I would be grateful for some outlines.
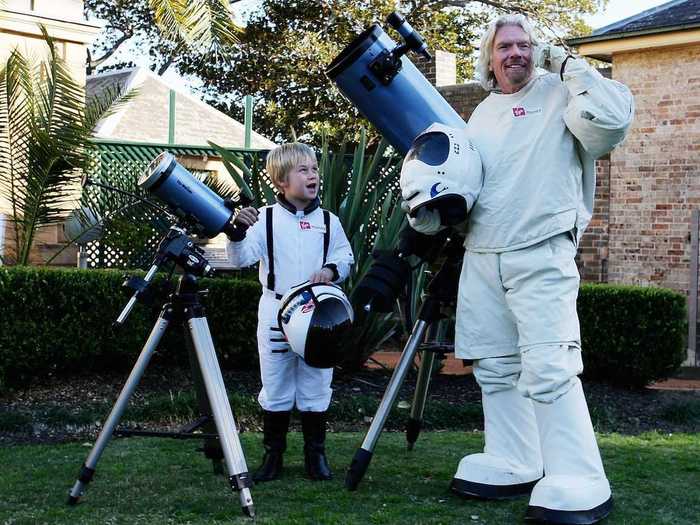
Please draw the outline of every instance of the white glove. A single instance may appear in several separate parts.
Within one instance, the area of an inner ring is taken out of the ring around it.
[[[534,52],[534,60],[535,66],[541,68],[558,75],[562,72],[562,66],[567,57],[570,56],[566,49],[550,44],[545,43],[537,46]]]
[[[441,224],[440,213],[436,210],[429,210],[424,206],[417,211],[415,218],[409,216],[408,220],[411,227],[418,232],[427,235],[433,235],[445,228]]]

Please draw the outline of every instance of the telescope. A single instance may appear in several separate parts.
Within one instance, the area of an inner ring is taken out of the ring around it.
[[[201,237],[213,238],[221,233],[230,233],[233,227],[231,223],[234,206],[238,204],[249,204],[248,200],[242,194],[238,203],[223,199],[199,180],[180,164],[170,152],[163,152],[154,159],[140,178],[138,182],[139,187],[154,195],[167,204],[170,211],[184,222],[186,229]]]
[[[237,202],[222,199],[178,163],[172,154],[163,152],[149,164],[147,171],[139,178],[138,185],[159,198],[178,219],[161,240],[151,266],[144,278],[131,277],[123,285],[135,291],[115,321],[114,326],[122,326],[138,300],[148,297],[148,287],[159,268],[165,264],[172,263],[183,270],[176,288],[162,308],[160,314],[95,443],[80,470],[77,480],[69,492],[68,504],[77,505],[93,477],[98,462],[113,435],[154,435],[159,437],[202,438],[206,441],[203,448],[206,457],[212,460],[215,472],[223,472],[222,460],[225,465],[230,489],[237,493],[243,513],[254,518],[254,507],[251,494],[252,480],[248,470],[236,425],[201,299],[208,292],[198,288],[198,278],[213,275],[214,271],[205,256],[204,252],[190,237],[190,232],[208,238],[231,231],[233,210],[239,203],[248,201],[243,198]],[[160,432],[116,431],[117,426],[169,324],[179,324],[182,331],[182,340],[189,354],[196,387],[198,404],[203,415],[183,433]],[[192,431],[201,429],[207,433],[197,434]]]
[[[359,110],[380,132],[383,137],[401,154],[405,154],[410,148],[415,138],[432,124],[439,123],[455,128],[466,128],[466,123],[405,55],[409,50],[418,53],[427,58],[431,58],[427,46],[420,34],[411,27],[402,16],[394,12],[387,18],[387,23],[396,29],[404,40],[404,44],[396,44],[378,24],[373,24],[348,45],[327,67],[325,73],[336,85],[345,98]]]
[[[439,253],[444,260],[439,270],[431,280],[409,337],[365,438],[354,456],[346,474],[345,485],[350,490],[356,490],[369,465],[378,439],[416,353],[421,352],[421,362],[406,434],[408,447],[412,449],[420,432],[434,357],[453,351],[453,345],[447,342],[448,318],[454,311],[457,299],[457,285],[463,256],[462,239],[452,227],[459,221],[452,220],[453,205],[443,200],[441,204],[448,208],[445,215],[440,211],[441,224],[448,227],[434,236],[424,235],[407,226],[400,232],[398,246],[393,250],[373,253],[374,261],[364,278],[357,286],[355,297],[366,312],[391,312],[397,298],[410,282],[411,272],[418,266],[409,265],[409,258],[414,256],[423,262],[433,262]],[[437,134],[427,132],[429,127],[439,124],[460,131],[466,129],[466,123],[405,55],[409,50],[430,57],[422,37],[398,13],[391,13],[386,22],[399,32],[405,43],[397,44],[377,24],[373,24],[350,43],[327,67],[326,74],[350,103],[354,105],[398,152],[404,155],[413,149],[430,153],[430,148],[422,146],[420,134],[427,139],[441,139]],[[437,180],[430,192],[431,198],[441,181]]]

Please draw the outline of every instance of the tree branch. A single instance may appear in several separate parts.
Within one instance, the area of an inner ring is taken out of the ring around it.
[[[133,35],[133,32],[130,30],[124,30],[123,34],[120,38],[116,40],[112,47],[106,51],[104,55],[98,59],[92,60],[89,52],[88,54],[88,73],[92,73],[93,70],[103,63],[113,55],[123,43],[130,39]]]

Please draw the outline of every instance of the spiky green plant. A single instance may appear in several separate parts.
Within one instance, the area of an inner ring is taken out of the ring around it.
[[[95,125],[113,105],[117,95],[103,96],[86,107],[84,90],[71,76],[65,61],[58,55],[54,42],[42,25],[41,30],[48,49],[48,59],[35,64],[15,48],[0,69],[0,195],[10,203],[12,224],[14,229],[14,262],[21,265],[28,265],[31,249],[39,227],[61,223],[76,203],[81,175],[90,162],[89,139]]]

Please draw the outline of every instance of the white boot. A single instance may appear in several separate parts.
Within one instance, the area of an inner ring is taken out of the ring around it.
[[[485,445],[484,452],[465,456],[460,462],[451,484],[451,490],[461,496],[485,499],[507,499],[529,494],[533,486],[542,476],[543,469],[536,421],[532,402],[521,395],[515,387],[491,393],[482,393],[482,398],[485,426]]]
[[[532,492],[525,520],[551,524],[569,524],[584,525],[596,523],[605,518],[612,510],[612,497],[609,483],[605,474],[580,380],[574,377],[574,386],[566,393],[551,403],[533,402],[535,411],[544,461],[545,477],[536,484]]]

